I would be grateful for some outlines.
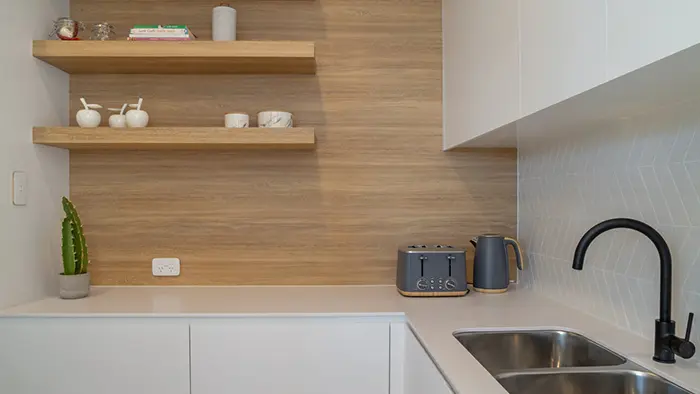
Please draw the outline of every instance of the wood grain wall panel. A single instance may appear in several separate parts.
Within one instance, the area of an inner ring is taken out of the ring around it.
[[[465,245],[470,237],[487,231],[516,235],[516,151],[505,150],[441,153],[442,109],[441,0],[242,0],[232,3],[238,10],[239,39],[268,40],[316,40],[318,69],[317,76],[241,76],[75,75],[71,77],[71,107],[75,112],[81,96],[110,107],[142,94],[154,126],[220,126],[225,112],[279,109],[294,112],[296,125],[315,127],[319,147],[313,152],[77,152],[71,153],[71,194],[81,212],[91,252],[93,284],[171,285],[330,284],[393,284],[397,246],[415,242],[441,242]],[[187,23],[201,39],[210,39],[211,1],[101,0],[72,0],[72,17],[86,21],[109,20],[122,36],[135,23]],[[153,278],[150,273],[151,258],[175,256],[182,259],[182,275],[177,278]]]

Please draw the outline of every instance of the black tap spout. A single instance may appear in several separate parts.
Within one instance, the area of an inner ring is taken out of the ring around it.
[[[643,234],[649,238],[657,249],[660,259],[661,271],[660,276],[661,280],[660,287],[660,309],[659,320],[663,322],[671,322],[672,288],[672,258],[670,250],[666,242],[660,234],[655,229],[639,220],[619,218],[605,221],[598,224],[589,230],[581,239],[575,251],[572,268],[576,270],[582,270],[586,253],[590,245],[599,235],[610,230],[618,228],[623,228],[635,230]]]
[[[660,306],[659,319],[656,320],[654,350],[654,360],[663,363],[675,363],[675,354],[687,359],[695,354],[695,347],[690,341],[690,330],[692,326],[692,313],[689,317],[687,333],[685,338],[679,338],[675,336],[675,322],[671,319],[672,291],[672,258],[670,250],[660,233],[650,226],[637,220],[622,218],[618,218],[601,222],[586,232],[579,242],[575,251],[572,268],[576,270],[582,270],[586,253],[591,243],[600,235],[612,229],[622,228],[635,230],[643,234],[652,241],[659,254],[660,260]]]

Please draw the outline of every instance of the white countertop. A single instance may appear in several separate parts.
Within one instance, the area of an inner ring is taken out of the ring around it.
[[[399,295],[393,286],[318,286],[314,287],[93,287],[90,297],[80,300],[64,300],[50,298],[1,311],[0,317],[150,316],[158,317],[233,316],[256,315],[327,315],[345,316],[349,315],[405,317],[457,394],[508,394],[453,336],[453,332],[461,330],[496,328],[565,328],[581,333],[623,355],[629,359],[694,392],[700,393],[700,364],[697,356],[692,360],[679,359],[675,365],[663,365],[651,361],[653,342],[525,290],[513,288],[507,293],[496,295],[473,293],[463,298],[405,298]]]

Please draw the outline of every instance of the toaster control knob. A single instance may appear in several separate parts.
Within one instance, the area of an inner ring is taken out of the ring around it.
[[[424,278],[419,278],[416,284],[417,289],[423,291],[428,289],[429,285],[428,281]]]
[[[446,290],[453,290],[455,289],[457,285],[455,280],[451,278],[450,278],[446,280],[444,285]]]

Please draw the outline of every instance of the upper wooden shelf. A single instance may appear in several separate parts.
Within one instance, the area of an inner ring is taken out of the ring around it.
[[[202,41],[179,42],[93,41],[71,41],[50,40],[50,41],[33,41],[33,56],[71,74],[316,74],[315,42],[297,41],[230,41],[226,42]]]
[[[292,150],[315,150],[315,134],[313,128],[259,128],[237,129],[197,127],[168,127],[133,129],[61,127],[35,127],[33,131],[33,143],[75,150],[234,150],[249,149]]]

